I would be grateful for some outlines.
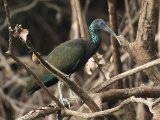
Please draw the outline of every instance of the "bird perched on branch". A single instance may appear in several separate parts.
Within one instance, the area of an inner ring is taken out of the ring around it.
[[[46,59],[48,62],[57,68],[64,73],[68,75],[69,75],[75,72],[84,66],[85,64],[88,60],[90,58],[95,54],[99,47],[101,42],[100,36],[99,34],[101,30],[103,30],[110,33],[111,34],[116,37],[116,36],[112,30],[107,26],[105,21],[101,19],[96,19],[89,25],[90,40],[86,40],[80,39],[82,38],[67,41],[63,43],[58,46],[50,53]],[[48,87],[57,83],[58,81],[58,79],[51,74],[46,68],[40,65],[36,68],[35,72],[46,86]],[[36,91],[40,89],[40,87],[35,80],[30,80],[27,86],[27,94],[30,95],[34,93]]]

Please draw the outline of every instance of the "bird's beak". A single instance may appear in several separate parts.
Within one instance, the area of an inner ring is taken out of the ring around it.
[[[112,36],[116,38],[118,36],[114,33],[116,32],[112,32],[114,31],[106,25],[103,27],[103,30],[107,32],[112,35]]]
[[[109,27],[106,25],[103,27],[103,30],[107,32],[113,36],[114,38],[115,36],[115,40],[116,38],[121,46],[121,44],[119,40],[118,37],[114,31]]]

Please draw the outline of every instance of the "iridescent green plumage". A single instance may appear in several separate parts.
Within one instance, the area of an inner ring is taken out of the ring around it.
[[[46,59],[47,61],[60,70],[66,74],[71,74],[75,72],[84,66],[88,59],[94,55],[98,49],[100,44],[100,40],[99,31],[102,30],[106,30],[106,23],[101,19],[95,19],[91,24],[89,28],[90,36],[91,36],[91,40],[86,41],[88,40],[77,39],[68,41],[63,43],[58,46],[50,53]],[[57,83],[58,81],[51,73],[46,70],[43,66],[39,65],[36,70],[35,72],[46,86],[48,87]],[[27,86],[27,92],[29,95],[32,94],[40,88],[36,82],[35,80],[30,80]]]

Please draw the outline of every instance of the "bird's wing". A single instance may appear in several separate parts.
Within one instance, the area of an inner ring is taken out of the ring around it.
[[[48,61],[49,62],[57,68],[63,72],[67,74],[71,74],[69,73],[73,72],[79,68],[81,66],[79,66],[83,59],[84,59],[84,55],[85,55],[84,49],[82,45],[77,43],[78,42],[73,42],[72,44],[68,44],[66,43],[62,44],[52,51],[52,52],[48,57],[47,59]]]
[[[83,51],[85,51],[82,44],[81,45],[81,41],[79,42],[67,42],[63,43],[54,49],[49,55],[46,59],[48,62],[66,74],[70,74],[72,73],[81,67],[80,64],[83,61],[85,52]],[[35,71],[35,72],[43,83],[47,86],[49,87],[50,86],[57,83],[57,79],[49,72],[43,67],[45,66],[39,65]],[[26,90],[29,96],[30,95],[34,93],[34,92],[40,88],[36,81],[32,79],[28,83]]]

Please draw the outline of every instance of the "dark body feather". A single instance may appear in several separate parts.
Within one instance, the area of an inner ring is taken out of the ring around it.
[[[58,46],[50,53],[46,59],[48,62],[57,68],[64,73],[69,75],[70,74],[74,73],[74,72],[83,67],[90,57],[94,55],[97,50],[100,44],[100,39],[99,42],[98,40],[96,44],[90,41],[86,40],[78,39],[74,39],[76,40],[71,40],[63,43]],[[58,81],[56,77],[55,77],[49,72],[41,65],[39,65],[35,71],[35,72],[46,86],[48,87],[57,83]],[[27,87],[27,94],[30,95],[34,93],[36,91],[40,89],[40,88],[36,81],[34,80],[30,80]]]

